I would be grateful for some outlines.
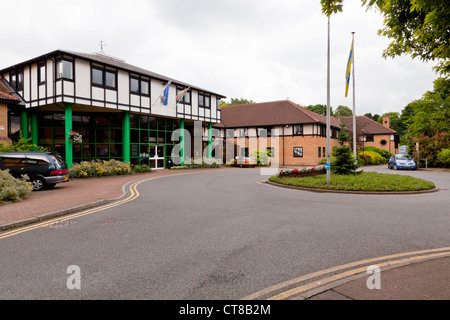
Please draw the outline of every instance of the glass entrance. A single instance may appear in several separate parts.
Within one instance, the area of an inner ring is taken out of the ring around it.
[[[163,145],[150,145],[149,148],[149,164],[150,168],[155,169],[164,169],[164,160],[165,146]]]

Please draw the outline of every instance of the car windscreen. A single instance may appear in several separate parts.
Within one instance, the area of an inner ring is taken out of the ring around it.
[[[400,154],[402,155],[396,155],[396,159],[399,160],[412,160],[412,158],[408,155]]]

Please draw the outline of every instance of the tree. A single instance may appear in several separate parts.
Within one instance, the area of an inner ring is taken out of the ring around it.
[[[384,17],[384,27],[378,31],[378,34],[393,39],[383,53],[383,57],[389,57],[393,58],[404,54],[409,55],[413,58],[417,57],[424,61],[437,61],[438,63],[433,69],[437,73],[445,76],[449,74],[450,68],[450,38],[448,30],[450,23],[450,7],[447,0],[361,0],[363,5],[368,9],[373,7],[377,8]],[[341,12],[343,9],[343,0],[321,0],[322,8],[322,12],[329,17],[333,13]]]
[[[355,162],[353,155],[352,150],[350,146],[346,145],[351,139],[350,135],[346,128],[346,124],[342,121],[340,125],[340,130],[338,134],[338,140],[341,147],[334,147],[332,155],[333,159],[332,164],[332,170],[337,174],[354,174],[358,166]]]
[[[371,113],[367,113],[363,115],[367,117],[370,119],[375,120],[373,121],[378,121],[378,120],[380,116],[377,114],[372,115]]]
[[[231,102],[229,103],[225,102],[225,105],[234,105],[249,104],[256,103],[252,100],[250,100],[243,98],[231,98]]]
[[[336,117],[341,117],[352,116],[353,114],[352,110],[348,107],[347,106],[339,105],[336,109],[336,110],[333,115]]]
[[[310,105],[306,107],[305,108],[309,110],[325,116],[326,116],[327,110],[327,105],[319,104],[315,104],[317,105]],[[333,114],[332,107],[330,107],[330,112],[332,116]]]

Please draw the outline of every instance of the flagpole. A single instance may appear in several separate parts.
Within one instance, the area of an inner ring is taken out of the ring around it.
[[[326,158],[327,164],[330,164],[330,18],[328,15],[328,32],[327,55],[327,106],[326,123],[327,121],[326,128]],[[327,184],[330,184],[330,169],[326,169],[326,176]]]
[[[352,41],[353,45],[352,56],[353,54],[352,61],[353,67],[352,76],[353,88],[352,86],[353,92],[353,150],[355,162],[357,161],[356,139],[357,134],[356,131],[356,123],[355,102],[355,53],[354,36],[355,32],[352,32]]]

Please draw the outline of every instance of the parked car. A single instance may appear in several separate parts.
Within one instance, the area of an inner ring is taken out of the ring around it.
[[[398,169],[411,169],[415,170],[417,169],[417,165],[413,158],[410,156],[406,154],[394,154],[390,159],[388,163],[388,168],[391,169],[397,170]]]
[[[3,153],[0,153],[0,169],[4,170],[8,169],[11,175],[17,178],[21,178],[21,175],[27,174],[35,191],[53,187],[58,183],[68,182],[69,180],[68,167],[58,154],[50,152],[7,152]]]
[[[249,166],[254,167],[258,164],[257,163],[256,159],[249,157],[237,157],[231,162],[232,166],[236,166],[245,167]]]

